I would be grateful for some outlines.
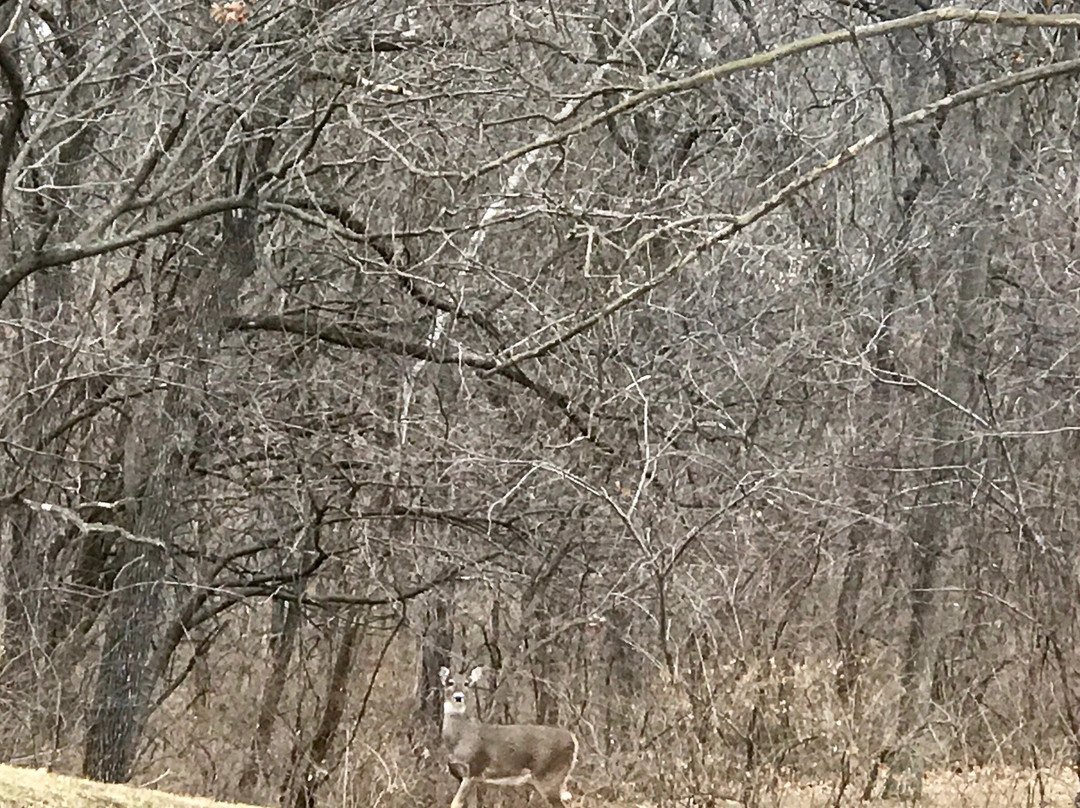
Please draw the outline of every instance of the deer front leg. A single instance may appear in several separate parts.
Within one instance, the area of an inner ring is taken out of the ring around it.
[[[465,801],[472,787],[473,783],[472,778],[466,777],[462,777],[459,787],[451,803],[450,808],[464,808]]]

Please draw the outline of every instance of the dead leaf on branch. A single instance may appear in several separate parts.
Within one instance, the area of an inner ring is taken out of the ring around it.
[[[250,8],[244,0],[234,0],[230,2],[222,3],[215,2],[210,5],[210,15],[214,21],[220,24],[233,23],[239,24],[248,22],[250,18]]]

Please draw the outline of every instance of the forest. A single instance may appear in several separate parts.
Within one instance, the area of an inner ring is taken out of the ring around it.
[[[1075,0],[994,0],[969,9],[916,0],[121,0],[0,0],[0,762],[282,808],[448,805],[455,788],[440,744],[441,669],[484,668],[481,709],[488,722],[553,724],[572,730],[581,746],[570,789],[588,805],[771,806],[788,787],[821,783],[832,807],[919,797],[935,775],[994,770],[1080,778],[1080,467],[1080,353],[1080,7]]]

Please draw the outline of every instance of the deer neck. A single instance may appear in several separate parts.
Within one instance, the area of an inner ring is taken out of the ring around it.
[[[444,739],[452,742],[458,738],[472,725],[477,723],[468,716],[467,712],[456,710],[444,709],[442,729],[442,734]]]

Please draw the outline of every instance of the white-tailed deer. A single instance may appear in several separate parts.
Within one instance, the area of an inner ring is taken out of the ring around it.
[[[565,729],[540,725],[500,725],[483,723],[470,715],[468,691],[482,678],[482,668],[474,668],[469,674],[451,677],[449,669],[442,667],[439,674],[444,688],[444,701],[442,735],[449,749],[449,771],[461,782],[450,808],[463,808],[466,799],[476,782],[503,785],[531,785],[553,806],[564,806],[572,797],[566,788],[567,779],[576,762],[578,743],[574,735]]]

